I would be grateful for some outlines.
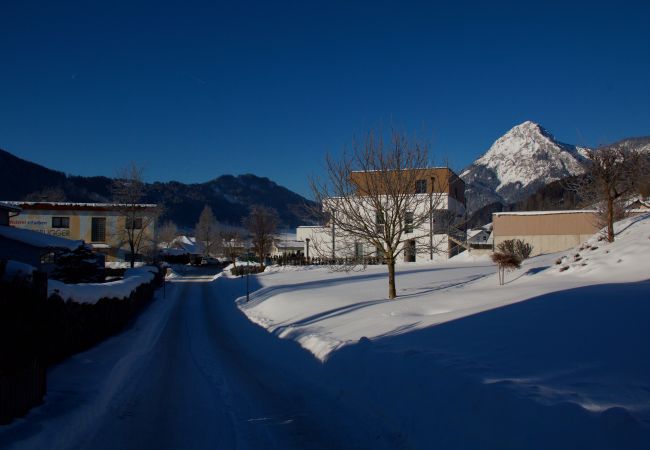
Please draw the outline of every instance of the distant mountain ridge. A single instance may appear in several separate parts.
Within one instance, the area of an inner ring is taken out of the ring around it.
[[[163,219],[169,219],[183,227],[193,227],[197,221],[201,211],[206,204],[212,208],[219,221],[238,226],[251,205],[258,204],[275,208],[278,212],[283,227],[294,227],[305,222],[302,206],[310,201],[267,178],[249,174],[235,176],[224,175],[204,183],[187,184],[175,181],[146,183],[144,202],[162,204],[164,208]],[[88,177],[68,175],[17,157],[10,153],[0,149],[0,200],[33,200],[91,202],[107,202],[111,200],[110,187],[113,179],[104,176]]]
[[[557,141],[551,133],[538,124],[528,121],[514,127],[496,141],[486,152],[463,171],[460,176],[466,183],[466,197],[470,213],[475,212],[488,205],[506,205],[521,202],[541,188],[550,183],[583,173],[583,164],[588,148],[568,144]],[[650,137],[624,139],[616,143],[627,147],[650,152]]]

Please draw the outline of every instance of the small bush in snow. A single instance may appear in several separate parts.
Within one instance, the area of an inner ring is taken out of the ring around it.
[[[498,244],[497,247],[500,253],[514,256],[522,260],[529,258],[531,254],[533,249],[532,245],[529,244],[522,240],[518,239],[513,239],[509,240],[506,240]]]
[[[498,268],[499,280],[499,284],[502,285],[504,284],[506,270],[512,270],[520,267],[521,263],[521,260],[518,256],[511,254],[499,252],[494,252],[491,257],[493,261],[497,264]]]

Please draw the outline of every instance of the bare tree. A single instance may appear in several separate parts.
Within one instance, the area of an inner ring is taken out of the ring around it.
[[[264,258],[270,251],[273,244],[274,238],[279,222],[278,212],[274,209],[258,205],[255,205],[250,208],[249,215],[244,218],[243,223],[249,232],[251,236],[252,243],[262,268],[264,267]]]
[[[178,229],[176,224],[172,220],[167,220],[159,227],[158,234],[158,240],[162,243],[170,244],[178,235]]]
[[[231,260],[236,269],[236,260],[239,255],[243,245],[241,233],[237,231],[233,230],[224,230],[221,232],[221,236],[224,254]]]
[[[137,256],[146,246],[151,244],[155,222],[161,211],[159,207],[144,206],[140,203],[145,195],[145,185],[143,179],[143,169],[132,162],[127,168],[119,170],[117,176],[113,181],[111,188],[113,199],[125,220],[124,230],[120,230],[122,243],[127,243],[130,251],[129,258],[130,266],[133,267]]]
[[[200,215],[199,220],[195,228],[195,237],[197,241],[203,244],[204,252],[204,256],[209,256],[217,250],[219,242],[219,226],[211,208],[206,204]]]
[[[362,143],[354,142],[351,152],[345,152],[341,158],[326,157],[326,174],[324,180],[312,180],[311,184],[315,199],[322,207],[332,231],[331,252],[333,259],[342,250],[341,246],[353,245],[357,256],[364,243],[370,244],[371,250],[382,256],[388,267],[388,297],[396,298],[395,263],[401,252],[412,251],[409,244],[414,243],[414,235],[421,244],[420,248],[432,253],[439,251],[442,246],[447,246],[447,240],[433,240],[432,212],[439,207],[444,198],[427,168],[429,160],[427,148],[421,144],[409,142],[403,134],[393,131],[388,142],[372,133],[368,134]],[[314,242],[316,250],[319,243]]]
[[[608,242],[613,242],[615,238],[614,229],[614,222],[622,217],[624,213],[624,202],[633,195],[638,193],[643,178],[643,173],[647,171],[642,157],[637,151],[628,149],[620,145],[614,145],[588,151],[584,166],[585,172],[584,176],[572,181],[568,187],[576,192],[585,204],[595,208],[600,225],[606,228],[606,238]]]

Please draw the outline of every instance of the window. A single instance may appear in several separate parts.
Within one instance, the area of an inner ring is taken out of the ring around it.
[[[125,229],[129,230],[130,229],[142,229],[142,222],[143,224],[142,218],[131,218],[127,217],[125,223]]]
[[[69,217],[52,217],[52,228],[69,228]]]
[[[376,215],[376,229],[377,233],[383,233],[384,223],[385,223],[384,216],[382,212],[377,212]]]
[[[362,258],[363,256],[363,243],[357,242],[355,242],[355,258]]]
[[[415,185],[415,193],[417,194],[426,193],[427,191],[427,181],[425,180],[416,180]]]
[[[412,233],[413,231],[414,213],[412,212],[406,212],[405,215],[405,225],[404,229],[405,233]]]
[[[91,242],[105,242],[106,238],[106,218],[100,217],[93,217],[91,221]]]

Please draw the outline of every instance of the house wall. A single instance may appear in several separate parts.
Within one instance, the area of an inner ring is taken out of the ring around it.
[[[493,232],[495,248],[501,242],[511,239],[520,239],[532,245],[533,249],[532,255],[536,255],[567,250],[583,243],[595,234],[599,229],[594,211],[579,211],[567,212],[559,211],[557,212],[541,212],[537,214],[497,213],[493,214]]]
[[[296,233],[299,240],[305,241],[303,253],[307,255],[307,239],[309,239],[309,256],[315,258],[332,258],[332,228],[328,226],[319,227],[309,226],[307,227],[298,227]],[[373,244],[344,234],[340,231],[335,231],[334,244],[336,258],[352,258],[356,256],[357,244],[362,244],[361,250],[366,257],[384,255],[377,255],[377,250]],[[428,230],[416,229],[411,233],[403,234],[403,240],[415,240],[416,261],[429,260],[430,252],[430,240],[428,236]],[[449,242],[447,234],[433,234],[434,258],[449,257]],[[403,251],[398,258],[399,262],[406,260]]]
[[[39,232],[75,240],[82,240],[93,245],[99,251],[106,254],[106,261],[123,261],[129,251],[125,228],[125,217],[121,215],[119,211],[112,210],[46,209],[30,209],[24,206],[22,211],[18,216],[10,218],[10,225],[19,228],[28,229]],[[106,218],[106,240],[100,241],[92,241],[92,220],[95,216]],[[52,217],[69,217],[69,228],[52,228]],[[143,243],[151,241],[154,235],[155,228],[154,221],[150,221],[144,232]]]
[[[461,204],[465,205],[465,184],[461,178],[448,168],[427,168],[423,169],[413,169],[416,174],[413,178],[427,181],[427,194],[436,193],[444,193],[455,199]],[[360,191],[366,190],[373,177],[381,176],[374,172],[352,172],[350,176],[352,182],[358,186]],[[412,186],[413,192],[415,192],[415,186]],[[434,182],[430,182],[433,178]]]

